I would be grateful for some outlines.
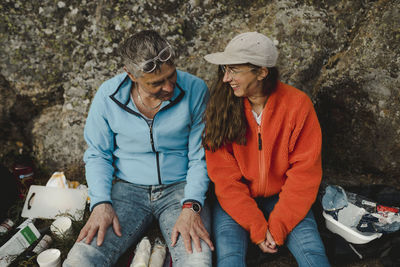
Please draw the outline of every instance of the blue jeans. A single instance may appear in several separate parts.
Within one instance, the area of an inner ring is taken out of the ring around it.
[[[183,199],[185,182],[169,185],[142,186],[120,181],[114,184],[112,190],[112,195],[113,207],[118,217],[122,230],[122,237],[116,236],[111,226],[107,230],[104,242],[101,246],[97,246],[95,237],[88,246],[84,241],[76,243],[70,251],[66,260],[64,261],[63,266],[86,266],[112,266],[125,251],[133,245],[139,242],[146,232],[154,219],[159,221],[160,228],[165,239],[172,257],[174,267],[183,266],[211,266],[212,258],[212,252],[205,242],[201,240],[202,252],[197,252],[192,241],[193,250],[193,254],[188,254],[184,246],[183,238],[179,236],[177,244],[173,247],[170,246],[172,230],[181,212],[181,207],[180,200]],[[202,220],[207,230],[211,229],[210,212],[209,207],[205,204],[201,213]]]
[[[218,267],[238,267],[246,266],[246,256],[249,238],[249,233],[237,223],[221,208],[220,204],[216,201],[213,210],[213,233],[215,241]],[[315,220],[311,209],[306,216],[292,231],[287,237],[286,245],[296,259],[299,266],[317,266],[319,267],[330,266],[321,240],[319,234]],[[267,198],[260,198],[256,199],[259,207],[264,213],[267,219],[269,214],[272,211],[278,199],[278,195]]]

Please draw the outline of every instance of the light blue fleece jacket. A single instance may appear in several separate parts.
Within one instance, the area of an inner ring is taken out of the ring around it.
[[[208,97],[208,90],[204,81],[188,73],[177,70],[177,83],[174,89],[174,94],[170,101],[164,101],[158,113],[154,116],[153,123],[149,126],[130,98],[130,91],[132,83],[126,73],[115,76],[101,85],[92,102],[84,130],[84,136],[88,146],[84,156],[86,174],[91,202],[91,209],[99,203],[112,203],[111,196],[112,180],[116,177],[134,184],[147,185],[170,184],[186,180],[185,195],[183,200],[196,200],[203,205],[209,182],[203,148],[201,144],[201,137],[204,126],[202,119]]]

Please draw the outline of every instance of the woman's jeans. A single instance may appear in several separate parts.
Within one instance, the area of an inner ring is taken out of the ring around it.
[[[97,247],[97,238],[94,238],[89,245],[83,242],[75,243],[63,265],[72,267],[83,266],[112,266],[124,252],[134,244],[139,242],[155,219],[159,221],[159,225],[172,257],[174,267],[183,266],[211,266],[212,253],[205,241],[201,241],[202,253],[197,252],[192,241],[193,253],[189,254],[185,250],[183,239],[181,235],[178,237],[178,241],[174,248],[170,246],[172,230],[182,210],[180,202],[184,195],[185,182],[168,185],[140,186],[125,182],[118,182],[113,185],[112,194],[113,207],[118,217],[121,227],[122,233],[121,237],[116,236],[111,225],[107,230],[103,244]],[[204,205],[201,215],[202,220],[207,230],[210,231],[211,226],[209,206]]]
[[[217,200],[213,208],[213,232],[215,240],[217,259],[217,267],[231,267],[246,266],[246,255],[249,239],[249,233],[237,223],[221,208]],[[319,234],[315,220],[311,209],[306,216],[292,231],[287,237],[286,245],[296,259],[299,266],[317,266],[319,267],[330,266],[321,240]],[[276,195],[268,198],[260,198],[256,199],[259,207],[267,218],[273,209],[279,198]]]

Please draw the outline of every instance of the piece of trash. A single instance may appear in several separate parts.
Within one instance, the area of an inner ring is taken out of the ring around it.
[[[70,218],[68,217],[63,217],[65,216],[57,218],[50,226],[50,231],[58,237],[60,238],[64,238],[68,236],[72,233],[72,222]]]
[[[35,220],[33,219],[27,219],[18,226],[17,227],[13,227],[6,233],[2,235],[3,243],[3,244],[16,234],[19,231],[27,226],[31,223],[34,223]]]
[[[32,254],[28,256],[32,256],[36,254],[40,254],[42,252],[50,246],[53,240],[52,239],[49,235],[44,235],[43,237],[38,243],[32,251],[33,254]]]
[[[29,218],[24,221],[18,226],[17,225],[17,230],[19,230],[25,227],[31,223],[34,223],[36,219],[34,218]]]
[[[47,187],[65,188],[69,188],[68,185],[66,178],[63,172],[54,172],[46,184]]]
[[[20,230],[5,243],[0,249],[0,266],[6,266],[10,265],[15,258],[23,252],[41,236],[39,232],[33,223],[30,223],[26,226]]]
[[[400,230],[400,217],[397,213],[389,212],[383,212],[379,213],[374,213],[370,214],[370,213],[364,215],[360,220],[359,224],[357,225],[357,229],[362,232],[383,233],[391,233]]]
[[[0,228],[0,236],[4,235],[10,231],[14,225],[14,222],[10,219],[8,218],[6,219],[1,223]]]
[[[376,232],[375,227],[374,229],[373,223],[378,222],[379,222],[379,219],[375,217],[368,213],[364,215],[363,216],[360,220],[357,226],[357,229],[362,232]]]
[[[37,258],[37,261],[40,267],[61,267],[61,254],[60,250],[52,248],[53,249],[48,249],[40,253]]]
[[[350,192],[346,192],[347,198],[349,202],[361,208],[363,208],[368,212],[372,213],[376,212],[377,204],[373,201],[361,195]]]
[[[150,256],[151,249],[151,245],[149,239],[146,237],[144,237],[137,246],[135,251],[135,255],[130,266],[131,267],[148,267]]]
[[[82,220],[84,213],[87,197],[87,190],[75,189],[69,189],[49,187],[46,186],[32,185],[27,195],[23,208],[21,216],[25,218],[35,218],[56,219],[57,216],[68,214],[72,218],[76,220]]]
[[[20,200],[21,199],[23,199],[28,191],[30,187],[34,182],[34,173],[32,167],[30,166],[20,164],[16,164],[13,168],[13,174],[17,182],[19,193]]]
[[[67,180],[68,188],[74,189],[79,187],[80,185],[81,184],[77,181],[71,181]]]
[[[49,235],[44,235],[43,237],[36,245],[31,251],[27,251],[27,252],[23,254],[26,259],[29,259],[39,254],[48,248],[51,244],[53,240],[52,239]]]
[[[156,238],[154,246],[151,253],[149,263],[149,267],[161,267],[163,266],[166,255],[166,245],[158,238]]]
[[[325,212],[330,215],[336,220],[338,220],[338,212],[345,207],[347,207],[348,203],[346,193],[342,187],[334,185],[330,185],[325,188],[325,192],[322,198],[322,205]]]
[[[326,211],[334,211],[342,209],[348,205],[348,201],[347,198],[346,193],[342,187],[329,185],[325,189],[325,194],[323,195],[322,202],[323,209]]]
[[[395,207],[390,207],[381,205],[377,205],[377,212],[386,212],[399,213],[399,208]]]
[[[54,172],[46,184],[47,187],[67,188],[73,189],[78,188],[82,185],[77,181],[70,181],[67,179],[66,178],[63,172]]]

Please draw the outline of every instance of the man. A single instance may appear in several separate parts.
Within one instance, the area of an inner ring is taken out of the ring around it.
[[[198,78],[175,68],[173,50],[169,43],[154,31],[142,31],[127,39],[120,48],[126,73],[118,75],[102,84],[93,100],[86,123],[84,134],[88,147],[84,157],[91,201],[91,215],[79,235],[76,243],[70,252],[63,266],[112,266],[125,250],[140,240],[154,219],[158,219],[161,230],[170,250],[174,266],[211,266],[211,252],[214,248],[208,233],[210,225],[209,207],[205,203],[205,194],[209,183],[201,140],[203,128],[202,117],[208,94],[208,90],[204,82]]]

